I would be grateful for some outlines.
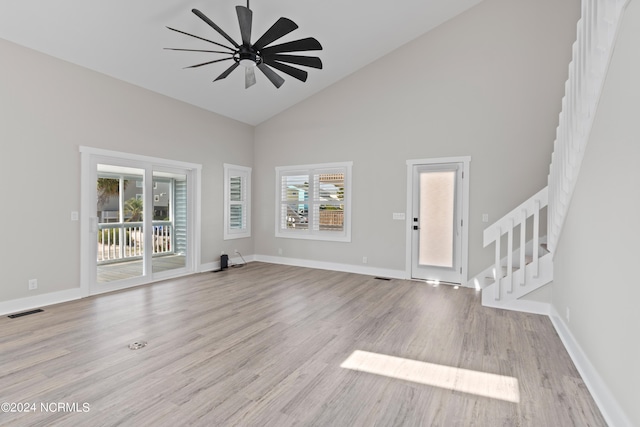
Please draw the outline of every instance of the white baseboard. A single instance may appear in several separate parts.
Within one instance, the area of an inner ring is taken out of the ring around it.
[[[550,304],[543,302],[519,299],[510,301],[496,301],[491,297],[485,298],[485,293],[482,294],[482,305],[485,307],[489,307],[496,308],[542,315],[549,315],[550,311]]]
[[[29,310],[51,305],[79,299],[86,296],[86,291],[80,288],[73,288],[71,289],[23,298],[0,302],[0,315],[15,313]]]
[[[79,299],[88,296],[87,290],[80,288],[73,288],[67,290],[37,295],[32,297],[28,297],[5,301],[0,301],[0,315],[10,314],[34,309]],[[197,270],[199,272],[203,272],[216,270],[220,268],[220,261],[211,263],[201,264]],[[244,261],[239,257],[229,258],[230,264],[240,264],[253,261],[254,256],[246,256]]]
[[[632,423],[618,403],[570,331],[563,319],[552,304],[526,300],[502,301],[495,301],[490,297],[486,299],[483,294],[482,306],[491,307],[537,314],[548,316],[571,358],[608,425],[614,427],[633,427]]]
[[[576,367],[609,426],[616,427],[633,427],[632,423],[618,403],[586,355],[562,318],[553,305],[550,305],[550,311],[549,316],[556,330]]]
[[[292,258],[272,256],[262,255],[254,255],[254,260],[268,263],[302,267],[336,271],[366,275],[380,277],[400,279],[406,279],[404,270],[396,270],[379,268],[346,264]]]

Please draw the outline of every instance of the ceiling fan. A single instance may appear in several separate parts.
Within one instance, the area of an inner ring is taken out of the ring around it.
[[[234,63],[218,76],[214,81],[224,79],[239,66],[243,65],[245,69],[245,88],[249,88],[256,83],[255,71],[256,67],[269,79],[276,88],[280,88],[285,81],[273,68],[304,82],[307,80],[308,75],[306,71],[293,67],[289,64],[322,69],[322,63],[319,57],[284,54],[294,52],[322,50],[322,46],[316,39],[311,37],[274,45],[271,44],[298,28],[297,24],[287,18],[281,17],[255,42],[251,44],[252,20],[253,13],[249,7],[249,0],[247,0],[247,6],[236,6],[241,36],[241,43],[236,42],[223,30],[198,9],[192,9],[193,13],[206,23],[229,42],[231,46],[220,43],[170,27],[167,29],[208,42],[223,48],[228,51],[195,49],[164,48],[170,50],[215,53],[229,56],[193,65],[184,68],[195,68],[219,62],[233,60]]]

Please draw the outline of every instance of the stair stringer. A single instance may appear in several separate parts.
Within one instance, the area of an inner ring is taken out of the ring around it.
[[[495,299],[496,292],[495,287],[498,286],[495,281],[482,289],[482,305],[486,306],[502,308],[509,308],[512,302],[518,300],[532,292],[553,281],[553,257],[550,252],[539,258],[539,262],[537,275],[533,264],[526,265],[525,270],[525,277],[524,286],[514,282],[510,292],[509,280],[517,282],[520,273],[514,273],[511,279],[504,277],[500,278],[500,299]]]
[[[624,12],[630,0],[582,0],[581,17],[577,24],[577,38],[572,47],[572,59],[569,65],[569,74],[565,86],[565,94],[562,100],[562,107],[559,119],[548,178],[549,195],[548,206],[548,222],[549,250],[554,253],[560,238],[587,145],[614,49],[618,31]]]

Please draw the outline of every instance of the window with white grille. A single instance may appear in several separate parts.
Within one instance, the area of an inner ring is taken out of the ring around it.
[[[251,168],[240,166],[225,164],[224,169],[224,239],[231,239],[251,237],[251,226],[250,213],[251,209],[250,202],[251,172]]]
[[[276,188],[277,197],[276,210],[276,236],[281,237],[340,241],[351,241],[350,221],[351,211],[350,203],[351,195],[351,176],[352,162],[284,167],[276,167],[276,174],[277,179]]]

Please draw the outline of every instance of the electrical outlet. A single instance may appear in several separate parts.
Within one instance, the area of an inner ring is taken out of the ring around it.
[[[567,322],[570,322],[570,311],[569,307],[566,307],[566,318]]]
[[[362,261],[363,264],[367,264],[368,262],[368,258],[365,256],[363,256]]]
[[[223,249],[221,252],[221,255],[225,255],[225,251]]]
[[[28,289],[30,290],[34,290],[38,288],[37,279],[30,279],[28,282]]]
[[[237,254],[235,255],[239,254],[239,253],[238,249],[234,249],[234,254]]]
[[[489,222],[489,215],[485,213],[486,214],[482,214],[482,222],[486,223]]]
[[[278,248],[278,255],[282,255],[283,253],[283,252],[282,248]]]

